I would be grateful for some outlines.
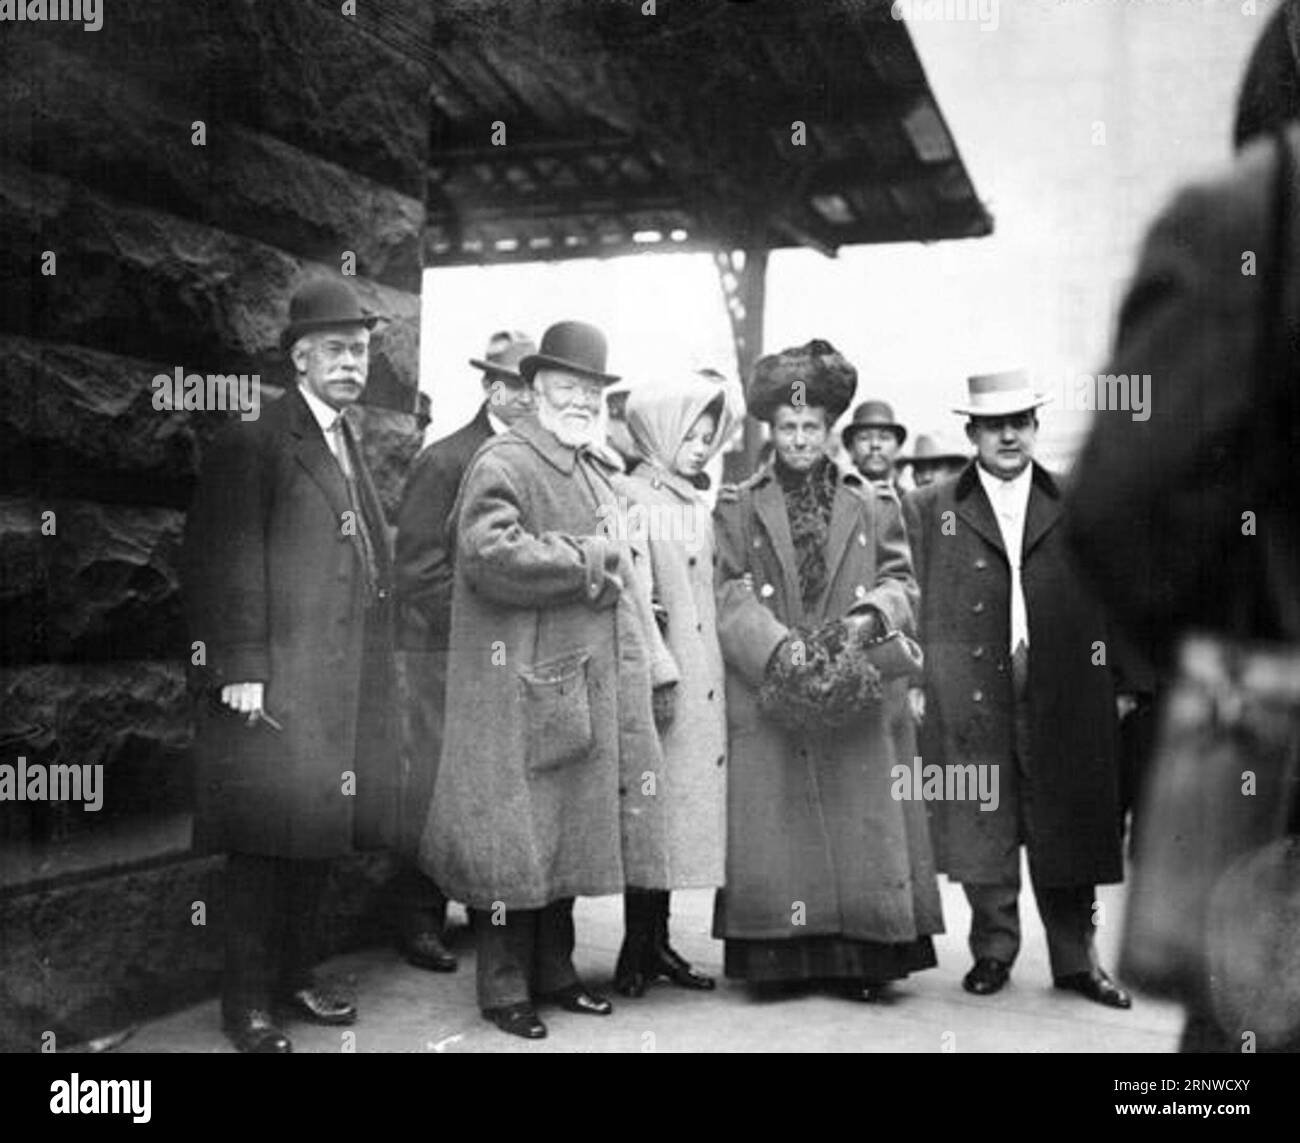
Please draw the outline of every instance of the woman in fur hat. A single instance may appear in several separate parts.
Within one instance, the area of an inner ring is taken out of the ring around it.
[[[718,643],[713,588],[713,543],[705,469],[743,415],[743,397],[712,378],[695,373],[660,385],[633,387],[626,402],[626,428],[641,461],[622,487],[627,497],[626,533],[633,550],[644,554],[633,562],[643,573],[636,584],[661,626],[663,654],[654,656],[655,711],[663,757],[653,786],[634,774],[624,785],[625,940],[617,962],[614,988],[623,995],[638,996],[658,977],[692,989],[713,989],[714,980],[696,971],[668,945],[669,889],[718,886],[722,883],[725,846],[726,725],[724,707],[724,672]]]
[[[774,463],[721,500],[715,512],[717,608],[725,670],[729,738],[726,883],[717,900],[713,935],[725,940],[725,974],[759,987],[812,983],[855,999],[872,1000],[886,983],[935,964],[931,935],[942,930],[941,911],[923,804],[890,796],[895,757],[881,699],[883,684],[906,670],[906,663],[886,663],[884,648],[907,646],[918,595],[898,502],[892,492],[875,489],[856,473],[840,471],[824,452],[830,429],[852,400],[857,372],[828,342],[818,340],[759,360],[750,391],[750,413],[772,426]]]

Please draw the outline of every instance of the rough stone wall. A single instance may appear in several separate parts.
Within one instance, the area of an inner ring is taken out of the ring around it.
[[[362,440],[391,513],[424,427],[417,386],[420,244],[428,135],[426,53],[433,14],[425,0],[384,0],[348,17],[338,4],[113,0],[97,33],[58,23],[9,25],[0,41],[0,539],[0,763],[61,761],[105,765],[104,810],[0,803],[0,855],[46,851],[57,876],[59,849],[107,838],[99,871],[52,886],[0,875],[0,1050],[39,1049],[41,1032],[56,1029],[61,1047],[120,1024],[124,1017],[202,995],[221,961],[219,914],[205,931],[189,924],[191,902],[218,899],[220,861],[175,858],[126,873],[112,865],[139,852],[145,826],[188,807],[190,726],[184,688],[185,635],[176,568],[180,535],[204,448],[227,413],[155,410],[151,380],[158,373],[257,373],[274,394],[289,372],[277,345],[292,287],[305,273],[343,270],[350,251],[363,303],[393,318],[375,345]],[[370,911],[385,862],[351,862],[338,876],[333,908],[355,920]],[[338,944],[356,936],[354,925],[331,926]]]

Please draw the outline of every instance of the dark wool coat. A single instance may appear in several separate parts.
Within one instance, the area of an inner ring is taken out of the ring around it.
[[[346,482],[318,424],[296,387],[265,408],[258,420],[231,424],[213,445],[204,462],[196,496],[187,520],[181,572],[192,639],[205,643],[204,697],[195,748],[198,783],[195,832],[197,847],[296,858],[329,858],[362,847],[391,845],[395,827],[397,760],[390,602],[368,607],[363,548],[356,530],[343,515],[350,510]],[[263,681],[265,710],[284,727],[281,733],[263,722],[249,728],[244,719],[214,699],[225,684]],[[358,450],[357,470],[385,597],[390,594],[391,564],[380,503]]]
[[[726,888],[719,896],[713,934],[722,939],[771,939],[831,936],[896,943],[943,931],[941,910],[923,805],[892,798],[890,770],[895,760],[883,705],[872,710],[850,731],[798,736],[764,718],[755,702],[768,660],[794,624],[814,626],[866,602],[879,608],[892,628],[913,632],[916,587],[896,497],[876,493],[856,473],[841,473],[835,490],[826,553],[827,586],[813,608],[804,608],[785,501],[779,480],[768,470],[742,485],[734,502],[720,502],[715,511],[719,635],[727,670],[727,710],[730,735]]]
[[[485,401],[472,420],[448,436],[425,447],[414,460],[405,485],[397,519],[395,561],[399,662],[403,721],[399,837],[398,849],[404,856],[416,855],[436,782],[442,742],[455,557],[448,538],[450,519],[465,470],[481,444],[494,435]]]
[[[651,710],[649,652],[635,593],[618,585],[633,582],[625,547],[602,532],[607,512],[617,510],[608,467],[588,455],[581,459],[530,416],[483,445],[463,478],[455,535],[457,546],[444,743],[436,793],[421,844],[420,863],[448,895],[475,907],[538,908],[563,897],[624,891],[620,797],[657,773],[658,743]]]
[[[1029,621],[1032,796],[1015,797],[1012,682],[1010,666],[1010,570],[996,517],[972,461],[958,477],[908,493],[903,506],[921,591],[920,637],[926,659],[926,716],[923,764],[999,766],[1000,807],[990,813],[976,800],[929,802],[939,868],[960,882],[993,883],[1003,878],[1008,848],[1018,845],[1018,805],[1035,884],[1050,887],[1115,882],[1122,879],[1117,803],[1116,649],[1101,611],[1082,586],[1065,543],[1060,492],[1054,477],[1035,463],[1024,532],[1021,576]],[[1105,644],[1105,665],[1094,665],[1097,641]]]

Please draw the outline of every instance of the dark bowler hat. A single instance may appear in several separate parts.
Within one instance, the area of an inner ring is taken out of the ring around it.
[[[901,448],[907,437],[907,429],[895,420],[893,409],[887,402],[873,399],[861,403],[854,411],[852,421],[842,431],[842,443],[846,449],[851,448],[853,439],[860,430],[877,427],[891,430]]]
[[[289,321],[281,336],[281,348],[287,351],[302,334],[321,329],[353,325],[360,325],[372,330],[381,318],[364,313],[356,293],[342,278],[317,278],[299,287],[290,300]]]
[[[537,369],[549,367],[564,370],[608,384],[618,381],[618,377],[605,372],[607,353],[606,339],[599,329],[589,324],[576,321],[564,321],[552,325],[545,331],[539,352],[526,355],[518,363],[519,372],[525,382],[531,383]]]
[[[499,331],[491,336],[483,359],[471,358],[469,363],[491,376],[498,375],[520,380],[519,365],[522,358],[537,353],[537,346],[533,339],[520,331]]]

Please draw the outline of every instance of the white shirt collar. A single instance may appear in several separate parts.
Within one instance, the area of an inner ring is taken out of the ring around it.
[[[1027,503],[1032,484],[1033,466],[1032,460],[1021,473],[1009,480],[1003,480],[993,475],[977,462],[976,469],[981,483],[990,501],[996,507],[999,503],[1012,505],[1016,511],[1023,511]]]
[[[503,421],[489,408],[487,411],[487,416],[490,425],[494,433],[498,435],[507,431],[509,426]]]
[[[328,434],[339,415],[339,411],[332,408],[313,393],[306,386],[299,384],[299,391],[313,414],[323,433]]]

